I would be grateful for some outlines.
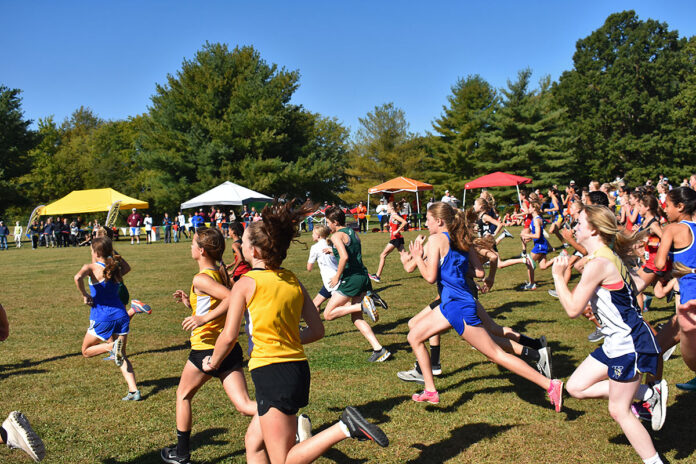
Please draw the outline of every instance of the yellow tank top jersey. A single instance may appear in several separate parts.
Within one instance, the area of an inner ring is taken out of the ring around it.
[[[254,279],[256,284],[255,291],[247,306],[250,316],[252,339],[254,344],[249,363],[250,370],[271,364],[307,360],[299,337],[299,327],[304,299],[299,281],[292,272],[284,269],[278,270],[251,270],[244,276]]]
[[[214,348],[217,339],[224,326],[226,315],[223,315],[193,330],[190,337],[191,347],[194,350],[205,350]],[[220,301],[208,295],[200,294],[196,294],[192,285],[189,298],[192,310],[192,315],[204,315],[218,306]],[[217,270],[205,269],[200,274],[204,274],[209,276],[217,282],[222,284],[221,276]]]

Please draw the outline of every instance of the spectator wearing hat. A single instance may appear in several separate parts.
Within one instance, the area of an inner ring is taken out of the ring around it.
[[[384,198],[382,198],[379,205],[376,208],[376,212],[380,225],[380,230],[384,230],[385,224],[388,218],[387,209],[387,200]]]
[[[127,217],[127,222],[130,228],[131,246],[134,242],[134,239],[137,239],[137,243],[140,244],[140,238],[139,240],[140,231],[140,227],[143,221],[142,216],[137,212],[136,208],[132,208],[132,213]]]
[[[452,195],[451,197],[449,190],[445,190],[445,193],[441,200],[441,202],[447,203],[454,207],[456,207],[456,201]]]

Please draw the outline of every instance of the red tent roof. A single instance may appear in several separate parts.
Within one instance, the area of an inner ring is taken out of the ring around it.
[[[405,177],[398,177],[368,189],[368,193],[371,194],[383,192],[389,192],[394,193],[404,191],[413,192],[429,190],[433,190],[433,186],[429,184]]]
[[[502,172],[495,172],[490,174],[485,175],[465,184],[465,189],[482,188],[504,186],[514,186],[524,184],[531,183],[532,179]]]

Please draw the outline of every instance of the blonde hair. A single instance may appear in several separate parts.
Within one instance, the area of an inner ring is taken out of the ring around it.
[[[583,209],[586,215],[588,223],[592,229],[598,233],[601,240],[608,246],[628,265],[634,256],[634,245],[641,240],[646,232],[639,232],[629,235],[620,230],[615,216],[608,207],[597,205],[585,205]]]
[[[330,228],[322,224],[319,224],[314,226],[314,230],[320,238],[326,238],[330,235],[331,231]]]

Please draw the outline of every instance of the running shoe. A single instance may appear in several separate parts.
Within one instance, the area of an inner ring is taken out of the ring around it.
[[[643,421],[652,421],[652,415],[650,412],[648,403],[641,402],[637,401],[639,402],[634,402],[631,406],[631,412],[639,419]]]
[[[513,238],[513,234],[511,234],[505,227],[503,230],[503,234],[505,238]]]
[[[389,440],[385,433],[377,426],[367,421],[356,408],[348,406],[342,413],[340,420],[347,428],[351,437],[362,441],[365,440],[371,440],[378,444],[379,446],[384,447],[388,446]]]
[[[525,262],[527,265],[527,266],[532,268],[532,270],[535,270],[536,268],[536,261],[532,259],[532,258],[529,254],[525,255]]]
[[[651,423],[652,430],[657,431],[661,429],[665,422],[667,409],[668,389],[667,382],[663,379],[660,382],[652,386],[653,394],[646,402],[652,416]]]
[[[415,382],[424,385],[424,379],[422,374],[414,367],[413,369],[406,371],[401,371],[397,373],[397,377],[403,381],[408,382]]]
[[[2,424],[2,428],[6,431],[7,435],[6,443],[8,447],[15,449],[20,449],[27,453],[33,460],[37,462],[42,460],[45,456],[45,446],[38,434],[34,431],[25,415],[19,411],[12,411]]]
[[[438,376],[442,374],[442,369],[440,364],[432,364],[431,367],[433,376]]]
[[[537,364],[537,370],[542,374],[548,378],[552,378],[552,368],[551,351],[547,344],[545,336],[541,336],[540,340],[542,347],[538,351],[540,358]]]
[[[115,359],[115,358],[111,352],[108,353],[110,353],[109,356],[102,358],[103,361],[114,361]]]
[[[675,296],[675,294],[674,290],[670,290],[667,295],[666,298],[667,303],[669,303],[673,301]]]
[[[380,276],[376,275],[377,274],[372,274],[368,273],[369,278],[374,281],[378,283],[382,282]]]
[[[388,305],[387,304],[376,292],[369,291],[368,290],[367,295],[371,297],[374,302],[375,303],[380,306],[384,309],[388,309]]]
[[[126,396],[121,399],[124,401],[139,401],[142,399],[141,394],[139,390],[134,391],[136,392],[129,392]]]
[[[526,291],[531,290],[536,290],[537,288],[537,287],[536,283],[526,283],[523,289],[524,290]]]
[[[662,354],[663,360],[664,361],[670,360],[669,359],[675,350],[676,349],[676,345],[674,345]]]
[[[177,455],[176,450],[176,446],[172,447],[166,447],[162,449],[160,454],[161,458],[165,463],[170,464],[191,464],[190,455],[182,456]]]
[[[643,308],[643,312],[647,312],[649,311],[652,300],[652,297],[648,295],[644,295],[644,301]]]
[[[600,342],[603,338],[604,340],[605,336],[602,332],[600,327],[597,327],[593,332],[588,335],[588,341],[595,343]]]
[[[550,383],[549,389],[547,391],[548,396],[551,403],[554,407],[556,412],[560,412],[562,407],[563,391],[563,382],[558,379],[552,379]]]
[[[369,362],[383,362],[387,360],[391,355],[391,354],[386,348],[382,347],[382,349],[378,351],[373,351],[371,355],[368,359]]]
[[[379,320],[379,316],[378,311],[371,296],[366,295],[361,302],[361,306],[362,312],[368,316],[372,322],[376,322]]]
[[[124,363],[123,348],[123,341],[121,338],[117,338],[115,342],[114,340],[112,351],[111,349],[110,354],[114,356],[114,361],[117,367],[121,367]]]
[[[304,441],[312,437],[312,427],[310,418],[305,414],[300,414],[297,418],[297,425],[296,442],[299,443]]]
[[[136,313],[142,313],[151,314],[152,310],[150,306],[144,303],[139,300],[132,300],[131,303],[131,307],[135,312]]]
[[[685,383],[680,383],[676,384],[676,387],[682,390],[687,391],[696,391],[696,377]]]
[[[416,402],[427,402],[431,404],[439,404],[440,400],[439,399],[439,395],[437,391],[432,392],[425,390],[421,391],[423,392],[417,393],[412,395],[412,400]]]
[[[553,289],[549,290],[548,289],[548,294],[553,297],[555,298],[559,298],[558,295],[557,291]]]

